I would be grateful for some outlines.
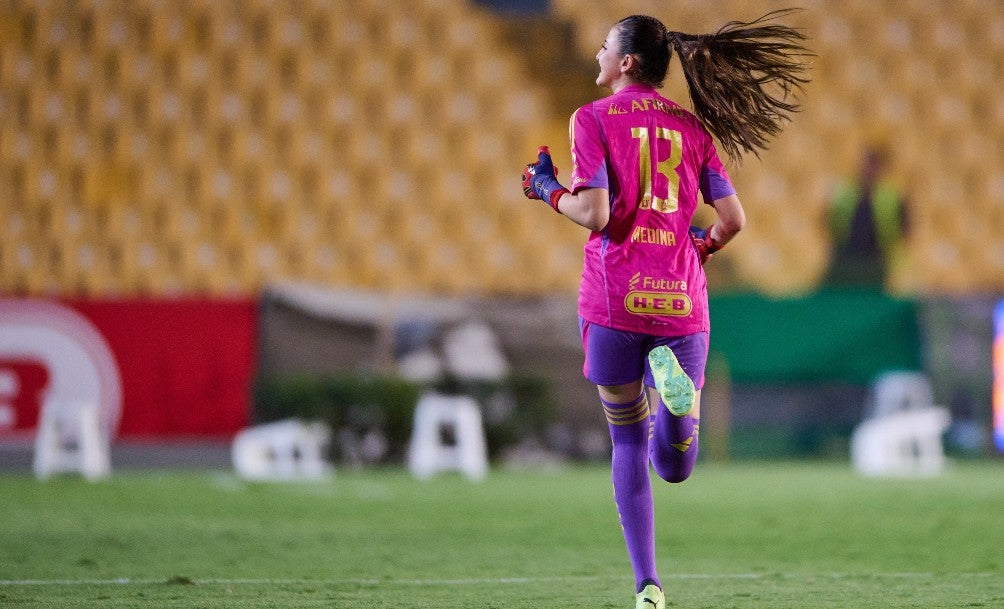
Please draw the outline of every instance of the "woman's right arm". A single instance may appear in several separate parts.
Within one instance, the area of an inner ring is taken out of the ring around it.
[[[606,188],[585,188],[574,194],[564,193],[556,203],[559,212],[578,224],[595,232],[601,231],[608,224],[610,211],[609,192]]]

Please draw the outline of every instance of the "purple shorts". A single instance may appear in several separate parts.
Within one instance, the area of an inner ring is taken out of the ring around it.
[[[643,377],[645,385],[653,388],[654,382],[648,361],[648,353],[657,346],[666,345],[673,351],[683,369],[691,379],[698,390],[703,387],[709,346],[709,333],[702,332],[680,337],[662,337],[633,332],[617,330],[594,324],[580,319],[580,329],[585,355],[583,374],[588,380],[597,385],[608,386],[627,384]]]

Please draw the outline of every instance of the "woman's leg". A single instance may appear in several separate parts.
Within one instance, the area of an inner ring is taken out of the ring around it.
[[[650,445],[649,454],[653,468],[662,479],[671,483],[684,482],[691,474],[696,464],[699,447],[699,423],[701,390],[696,390],[694,397],[694,407],[690,414],[683,416],[674,416],[662,402],[656,391],[649,392],[653,407],[653,438]]]
[[[649,437],[651,429],[651,421],[648,397],[640,381],[616,386],[598,386],[613,446],[611,466],[615,500],[630,560],[636,581],[636,589],[640,589],[646,580],[653,581],[658,585],[655,556],[654,512],[649,467]]]
[[[682,482],[690,476],[696,464],[699,446],[699,428],[701,393],[704,381],[709,342],[707,333],[698,333],[682,337],[659,339],[647,358],[646,383],[656,388],[650,395],[654,420],[653,425],[653,437],[650,443],[650,460],[656,472],[662,479],[672,483]],[[682,412],[688,413],[683,415],[673,414]]]

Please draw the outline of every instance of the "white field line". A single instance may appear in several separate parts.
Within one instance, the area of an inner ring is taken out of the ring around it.
[[[626,575],[608,575],[604,576],[564,576],[542,577],[427,579],[350,579],[237,578],[233,579],[223,578],[184,579],[185,583],[201,585],[322,585],[339,586],[343,585],[366,586],[388,585],[397,586],[452,586],[475,585],[522,585],[540,583],[599,581],[625,579]],[[709,580],[748,579],[752,580],[779,577],[785,579],[825,578],[838,579],[872,578],[879,579],[925,579],[939,576],[931,572],[914,572],[872,573],[746,573],[718,574],[700,573],[671,575],[662,579],[681,580],[700,579]],[[174,583],[172,579],[134,578],[123,577],[103,579],[0,579],[0,586],[120,586],[165,584]],[[955,573],[951,577],[979,578],[1000,575],[991,572]]]

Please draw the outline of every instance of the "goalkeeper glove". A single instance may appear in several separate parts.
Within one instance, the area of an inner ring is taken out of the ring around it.
[[[716,252],[722,249],[723,245],[718,243],[712,238],[711,233],[712,225],[706,229],[702,229],[697,227],[690,227],[689,232],[692,242],[699,255],[701,265],[704,265],[711,257]]]
[[[524,194],[528,199],[538,199],[547,202],[554,210],[559,212],[558,203],[562,195],[570,191],[561,185],[556,178],[558,171],[554,166],[547,146],[541,146],[538,150],[538,162],[527,164],[522,176],[522,183]]]

